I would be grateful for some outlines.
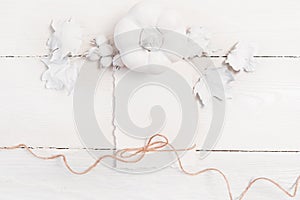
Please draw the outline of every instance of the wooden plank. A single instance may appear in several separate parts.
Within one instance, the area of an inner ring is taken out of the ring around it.
[[[233,99],[227,101],[227,108],[226,119],[224,126],[223,135],[216,148],[225,149],[234,149],[285,150],[294,150],[299,149],[299,135],[297,131],[299,128],[300,111],[298,106],[300,102],[300,84],[298,76],[300,69],[298,64],[299,60],[287,59],[259,59],[260,64],[257,66],[257,70],[253,73],[245,73],[237,74],[236,80],[232,85],[232,89]]]
[[[1,102],[0,109],[0,119],[1,123],[0,130],[2,138],[0,142],[1,146],[12,145],[18,143],[27,143],[28,145],[39,146],[74,147],[82,147],[76,128],[73,115],[73,108],[72,95],[68,96],[65,91],[58,91],[45,89],[44,84],[40,79],[41,75],[47,69],[39,59],[32,58],[24,59],[20,58],[18,59],[0,59],[2,72],[0,76],[0,90],[2,91],[0,95]],[[97,118],[101,123],[106,125],[103,128],[107,134],[108,139],[111,139],[111,102],[111,76],[106,76],[109,78],[102,80],[97,93],[100,97],[104,96],[107,98],[102,98],[96,97],[97,101],[96,111],[98,111]]]
[[[272,59],[257,59],[258,63],[257,70],[252,73],[246,73],[242,72],[235,75],[236,81],[231,84],[232,99],[226,99],[226,118],[223,125],[223,132],[220,140],[215,148],[230,150],[234,149],[243,150],[299,150],[298,142],[300,138],[296,131],[299,127],[300,111],[297,105],[300,103],[300,84],[298,76],[300,72],[299,63],[299,59],[282,59],[274,58]],[[167,92],[157,90],[156,93],[150,89],[145,89],[136,95],[136,99],[130,105],[129,112],[133,122],[143,126],[148,126],[151,122],[149,115],[151,106],[157,105],[148,99],[154,99],[156,103],[161,98],[161,104],[166,111],[167,119],[165,126],[160,132],[168,136],[171,142],[175,138],[176,134],[179,129],[181,121],[180,117],[181,115],[180,106],[173,94],[168,96]],[[199,109],[199,126],[197,148],[201,149],[211,123],[212,111],[211,104]],[[139,141],[120,130],[117,130],[117,143],[119,148],[131,147],[137,145],[142,145],[144,141]],[[222,66],[223,59],[213,59],[217,67]],[[147,94],[156,94],[160,96],[147,96]],[[186,77],[188,70],[183,70]],[[191,74],[192,79],[197,80]]]
[[[188,25],[203,25],[212,33],[212,47],[219,50],[214,54],[222,57],[237,40],[247,40],[255,42],[261,47],[257,55],[259,63],[256,72],[250,74],[238,73],[232,87],[233,100],[227,100],[227,114],[222,137],[216,147],[217,151],[211,153],[205,160],[199,160],[198,153],[190,152],[182,159],[189,171],[213,167],[221,169],[229,178],[234,196],[236,198],[252,179],[259,176],[265,176],[275,179],[285,188],[289,189],[300,172],[299,153],[299,130],[300,111],[299,107],[300,99],[300,58],[299,36],[300,32],[300,3],[296,0],[267,0],[263,1],[255,0],[249,2],[234,0],[219,1],[215,0],[173,0],[172,5],[182,13]],[[94,161],[88,152],[84,150],[73,119],[72,97],[60,91],[45,90],[40,77],[45,68],[37,57],[48,53],[45,44],[50,33],[49,26],[52,19],[75,18],[84,29],[84,40],[81,53],[89,48],[89,41],[99,34],[111,34],[115,24],[137,0],[86,1],[56,0],[32,1],[2,0],[0,10],[0,67],[2,71],[0,75],[0,146],[8,146],[21,143],[40,148],[34,150],[42,155],[51,155],[65,152],[71,165],[80,171]],[[82,176],[72,175],[65,169],[61,161],[44,161],[34,158],[22,149],[9,151],[0,149],[0,191],[2,199],[100,199],[194,199],[221,200],[228,199],[224,183],[219,175],[212,173],[195,177],[190,177],[180,173],[176,167],[150,174],[132,175],[121,173],[99,166],[89,174]],[[113,141],[111,108],[112,78],[108,72],[101,82],[96,94],[95,113],[108,139]],[[245,199],[280,200],[289,199],[274,187],[267,183],[260,182],[251,190]],[[210,123],[210,107],[200,111],[201,116],[198,148],[200,148]],[[214,59],[216,66],[221,66],[223,58]],[[297,151],[297,153],[288,152],[284,153],[278,151]],[[59,150],[60,146],[68,149]],[[271,153],[261,151],[277,151]],[[10,55],[15,58],[5,58]],[[268,55],[273,58],[263,58]]]
[[[41,198],[46,199],[99,199],[99,197],[109,200],[122,198],[131,199],[187,199],[191,200],[195,199],[221,200],[228,199],[224,183],[220,175],[212,172],[195,177],[188,176],[181,173],[177,168],[168,168],[158,172],[149,174],[131,175],[114,171],[100,165],[87,175],[77,176],[69,173],[63,166],[61,161],[45,161],[34,158],[22,149],[10,151],[0,151],[0,159],[1,163],[0,170],[1,197],[7,199],[14,199],[18,198],[27,199],[37,199]],[[242,191],[253,178],[263,176],[272,178],[279,182],[286,189],[290,188],[299,174],[300,170],[299,157],[298,153],[220,153],[215,152],[202,161],[196,161],[192,166],[185,166],[189,170],[197,170],[209,167],[216,167],[223,171],[228,177],[232,187],[233,196],[238,197]],[[42,155],[52,155],[58,153],[64,153],[68,155],[68,160],[73,167],[78,170],[84,169],[93,161],[86,151],[78,150],[35,150]],[[276,200],[290,200],[277,189],[268,183],[262,182],[258,182],[249,192],[246,199]],[[300,198],[298,194],[296,198]]]
[[[300,55],[300,48],[298,44],[300,31],[299,13],[300,3],[296,0],[285,1],[281,0],[272,0],[244,2],[237,0],[229,0],[220,2],[216,0],[209,1],[201,0],[173,0],[171,6],[177,9],[183,15],[187,25],[198,25],[207,27],[212,35],[212,46],[216,49],[222,49],[215,54],[223,55],[239,40],[253,41],[260,46],[260,51],[257,55]],[[1,28],[0,39],[0,55],[42,55],[47,53],[45,43],[50,34],[49,25],[52,19],[63,19],[72,17],[80,23],[84,30],[84,43],[82,48],[82,52],[88,49],[90,40],[99,34],[112,34],[113,28],[116,23],[127,11],[131,7],[140,0],[122,0],[103,1],[91,0],[87,1],[81,0],[75,2],[70,0],[37,1],[31,0],[26,1],[8,0],[1,1],[0,24]]]
[[[223,135],[216,148],[221,149],[266,150],[299,150],[298,142],[300,138],[298,133],[300,114],[299,106],[300,100],[300,82],[298,76],[300,72],[299,59],[275,59],[258,59],[259,64],[256,71],[248,74],[242,73],[236,75],[236,80],[232,85],[233,100],[227,100],[227,116],[224,125]],[[20,59],[0,59],[0,64],[2,71],[0,78],[1,99],[0,114],[1,123],[0,130],[0,146],[7,146],[19,143],[25,143],[36,146],[82,147],[73,118],[72,98],[61,91],[46,90],[39,78],[45,69],[44,65],[36,58]],[[97,119],[101,123],[107,138],[112,140],[111,133],[112,128],[111,121],[111,104],[112,82],[111,77],[108,73],[97,91],[95,104]],[[200,126],[202,130],[209,126],[211,113],[209,109],[200,110],[201,118]],[[201,131],[198,144],[200,149],[206,131]],[[220,66],[223,59],[215,59],[216,66]]]

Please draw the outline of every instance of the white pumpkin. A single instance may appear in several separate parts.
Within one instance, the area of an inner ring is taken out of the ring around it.
[[[186,29],[179,15],[174,10],[170,9],[158,1],[144,1],[137,4],[132,8],[129,11],[117,24],[114,31],[114,37],[116,48],[120,51],[121,59],[125,66],[132,70],[147,73],[160,73],[164,70],[159,65],[168,66],[176,60],[174,55],[158,49],[151,49],[151,47],[157,47],[162,41],[162,35],[159,29],[169,30],[184,34],[186,33]],[[142,47],[141,49],[127,53],[125,45],[127,39],[134,41],[138,45]],[[120,35],[131,31],[132,32],[136,31],[141,34],[134,34],[130,36],[130,38],[117,38]]]

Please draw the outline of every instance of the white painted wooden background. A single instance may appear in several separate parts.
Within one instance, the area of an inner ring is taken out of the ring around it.
[[[260,49],[256,59],[259,63],[255,72],[250,74],[238,74],[232,86],[233,100],[227,101],[227,116],[222,137],[216,147],[216,151],[204,160],[193,159],[192,169],[201,169],[207,167],[218,167],[227,174],[232,185],[234,196],[237,197],[251,179],[257,176],[265,176],[276,179],[288,189],[300,173],[300,141],[300,105],[300,2],[296,0],[254,0],[250,1],[232,0],[221,1],[213,0],[169,0],[182,14],[188,23],[207,27],[212,34],[213,47],[222,49],[215,54],[222,57],[237,40],[248,40],[257,43]],[[77,20],[84,29],[84,42],[82,52],[88,49],[90,40],[99,34],[111,34],[115,23],[125,14],[127,10],[139,0],[50,0],[33,1],[1,0],[0,5],[0,134],[0,146],[9,146],[22,143],[35,147],[43,147],[35,150],[42,155],[51,155],[57,153],[64,153],[68,156],[70,163],[78,169],[82,169],[89,165],[93,160],[83,148],[75,129],[72,110],[72,97],[60,92],[45,89],[40,77],[45,68],[38,58],[48,53],[45,44],[50,32],[49,25],[52,19],[63,19],[71,17]],[[181,174],[178,169],[170,168],[153,174],[139,175],[122,174],[100,166],[89,174],[82,176],[71,175],[64,167],[61,161],[43,161],[35,159],[23,150],[10,151],[0,150],[0,199],[107,199],[227,199],[226,188],[220,176],[211,173],[197,177],[191,177]],[[289,199],[268,183],[259,183],[249,193],[246,199]],[[224,58],[213,58],[216,65],[221,65]],[[48,147],[65,147],[70,149],[62,150]],[[107,114],[103,118],[110,118]]]

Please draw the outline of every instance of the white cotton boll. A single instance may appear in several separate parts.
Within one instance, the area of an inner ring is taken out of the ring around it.
[[[107,37],[103,35],[100,35],[95,38],[95,42],[98,47],[104,44],[108,43],[108,41]]]
[[[112,62],[112,57],[108,56],[109,57],[103,57],[100,59],[100,63],[101,67],[102,67],[106,68],[111,66]]]
[[[86,57],[91,61],[98,61],[100,59],[100,55],[99,50],[97,47],[93,47],[87,52]]]
[[[113,50],[114,51],[112,46],[108,44],[103,44],[101,45],[100,45],[98,49],[99,49],[99,55],[102,57],[107,56],[111,56],[113,54]]]

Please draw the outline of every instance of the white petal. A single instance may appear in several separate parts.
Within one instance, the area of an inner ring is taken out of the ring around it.
[[[113,53],[113,47],[111,45],[107,44],[101,44],[103,45],[99,46],[99,55],[102,56],[111,56]]]
[[[95,40],[96,44],[98,47],[102,45],[103,44],[109,43],[108,42],[108,41],[107,37],[103,35],[100,35],[96,37]]]
[[[112,57],[108,56],[107,57],[103,57],[100,59],[100,63],[102,67],[106,68],[111,66],[112,62]]]
[[[92,47],[87,53],[86,57],[90,60],[92,61],[96,61],[100,59],[100,55],[99,50],[97,47]]]

